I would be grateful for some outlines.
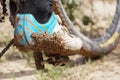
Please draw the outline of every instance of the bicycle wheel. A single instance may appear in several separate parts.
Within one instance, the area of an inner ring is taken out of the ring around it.
[[[120,34],[120,22],[119,24],[120,14],[119,16],[120,12],[120,0],[116,0],[116,11],[111,23],[111,24],[103,35],[99,37],[94,39],[86,36],[77,29],[76,28],[72,21],[71,21],[67,15],[67,14],[61,2],[61,0],[54,1],[55,3],[55,7],[56,7],[55,11],[59,14],[62,19],[64,23],[67,27],[72,33],[73,34],[77,36],[82,40],[83,44],[82,48],[79,53],[80,54],[81,54],[87,57],[96,57],[107,54],[113,50],[116,46],[118,43],[119,38]]]

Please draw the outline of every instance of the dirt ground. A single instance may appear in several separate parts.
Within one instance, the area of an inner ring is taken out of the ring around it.
[[[59,70],[57,70],[60,68],[53,66],[54,70],[50,72],[49,71],[49,75],[51,75],[52,73],[53,76],[48,76],[48,73],[46,72],[40,73],[36,70],[34,66],[30,66],[28,62],[28,59],[24,58],[22,54],[21,53],[23,52],[19,52],[15,47],[11,47],[6,53],[0,60],[0,80],[63,80],[61,79],[66,80],[120,80],[120,42],[119,42],[117,47],[108,55],[104,56],[101,58],[93,61],[91,60],[86,61],[86,59],[82,56],[78,55],[72,56],[70,57],[72,61],[68,64],[72,66],[73,67],[68,67],[64,69],[63,70],[60,74],[58,74]],[[0,51],[4,48],[7,43],[13,38],[13,32],[14,30],[10,24],[10,23],[7,18],[6,22],[0,23]],[[52,77],[55,76],[58,75],[57,77]],[[59,68],[58,69],[54,69],[57,68]],[[49,68],[48,66],[47,68]],[[45,77],[47,78],[44,78]]]

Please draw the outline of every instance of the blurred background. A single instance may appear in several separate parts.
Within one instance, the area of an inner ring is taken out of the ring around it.
[[[107,29],[111,23],[112,19],[114,16],[116,5],[116,0],[62,0],[63,3],[65,8],[68,13],[68,15],[73,22],[76,26],[80,32],[81,32],[87,36],[93,38],[101,36],[105,31],[106,27]]]
[[[67,80],[119,80],[120,78],[120,56],[120,52],[119,48],[120,46],[119,43],[117,48],[110,53],[113,53],[105,56],[104,56],[100,59],[93,61],[90,59],[86,60],[83,56],[78,55],[70,56],[71,61],[70,65],[69,65],[62,67],[59,66],[55,67],[51,65],[47,64],[46,65],[47,69],[50,70],[46,73],[45,73],[41,71],[36,71],[35,69],[33,57],[32,52],[27,53],[21,52],[19,50],[12,46],[0,60],[0,80],[62,80],[60,79]],[[63,5],[69,17],[77,29],[82,33],[88,37],[93,38],[99,37],[104,34],[106,30],[110,25],[114,16],[114,15],[116,8],[116,0],[62,0]],[[9,21],[9,13],[8,0],[7,0],[6,4],[7,6],[6,7],[8,15],[6,16],[5,14],[5,19],[1,18],[3,17],[2,10],[3,8],[0,3],[0,7],[0,51],[6,46],[13,37],[14,30],[10,22]],[[69,67],[72,65],[74,67]]]

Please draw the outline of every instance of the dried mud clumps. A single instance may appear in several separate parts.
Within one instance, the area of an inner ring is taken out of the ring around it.
[[[78,53],[78,51],[66,49],[64,48],[65,44],[61,42],[63,42],[63,39],[59,36],[58,36],[54,33],[51,37],[51,35],[48,34],[50,33],[45,33],[38,35],[40,34],[34,33],[33,32],[32,37],[35,42],[35,44],[33,45],[26,46],[20,45],[15,39],[14,42],[14,46],[16,46],[20,51],[27,52],[32,50],[35,51],[41,51],[39,52],[43,51],[46,56],[58,55],[65,56],[73,55],[77,53]]]
[[[52,36],[47,33],[42,33],[44,34],[39,35],[35,33],[32,35],[32,36],[35,41],[36,42],[34,46],[34,50],[39,50],[44,51],[45,55],[49,56],[58,54],[64,56],[72,55],[77,54],[75,52],[77,51],[73,51],[66,49],[64,49],[64,45],[65,46],[62,42],[64,40],[59,37],[61,36],[58,36],[54,33]]]
[[[19,44],[14,38],[14,46],[16,46],[20,51],[27,52],[31,50],[32,50],[32,46],[26,46]]]

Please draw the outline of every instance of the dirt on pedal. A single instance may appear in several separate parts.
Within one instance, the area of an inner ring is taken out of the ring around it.
[[[26,54],[28,55],[30,53],[25,53],[21,52],[17,49],[15,47],[11,47],[6,53],[0,60],[0,80],[63,80],[61,79],[66,80],[120,80],[120,42],[119,42],[116,48],[109,54],[100,58],[95,60],[87,59],[82,56],[78,55],[70,56],[71,61],[70,62],[66,67],[64,66],[58,67],[60,66],[52,66],[48,64],[47,63],[46,68],[48,68],[48,72],[40,72],[36,70],[34,65],[34,61],[30,63],[29,62],[29,58],[25,58],[25,55],[22,54]],[[7,17],[6,18],[5,22],[0,23],[0,51],[4,48],[7,43],[9,43],[9,42],[13,37],[14,30],[12,26],[11,26],[9,21]],[[100,8],[99,10],[101,10]],[[99,5],[99,2],[98,3]]]

